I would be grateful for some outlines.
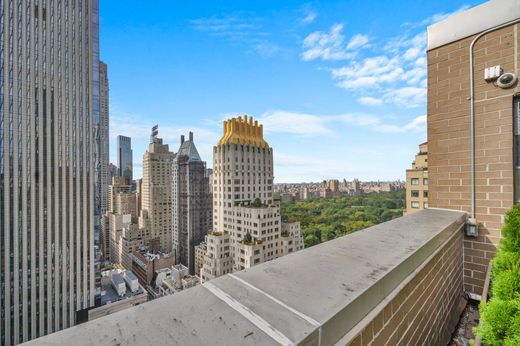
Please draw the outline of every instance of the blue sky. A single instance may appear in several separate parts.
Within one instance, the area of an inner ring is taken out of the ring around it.
[[[142,157],[148,145],[150,128],[159,123],[159,134],[174,152],[178,149],[180,135],[192,130],[201,156],[211,166],[213,146],[222,135],[222,120],[241,114],[251,115],[264,124],[265,137],[274,150],[276,182],[321,181],[328,178],[372,180],[403,179],[420,143],[426,139],[426,26],[452,13],[474,6],[484,1],[326,1],[318,2],[278,1],[174,1],[100,0],[101,58],[108,64],[110,85],[111,161],[116,163],[115,137],[120,134],[132,137],[134,156],[134,176],[141,176]]]

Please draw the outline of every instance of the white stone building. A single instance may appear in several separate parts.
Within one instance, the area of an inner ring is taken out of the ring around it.
[[[282,240],[282,225],[279,206],[273,202],[273,152],[263,137],[263,126],[249,116],[230,119],[224,122],[224,135],[214,148],[213,171],[213,231],[206,238],[207,250],[201,274],[202,281],[206,281],[232,271],[240,270],[284,255],[283,242],[304,244],[298,229],[294,229]],[[297,249],[293,246],[292,251]]]

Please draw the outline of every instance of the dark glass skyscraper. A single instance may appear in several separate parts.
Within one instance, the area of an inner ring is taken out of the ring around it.
[[[117,140],[117,160],[119,176],[124,176],[128,178],[131,183],[133,176],[133,161],[131,143],[131,138],[126,136],[118,135]]]
[[[74,325],[82,315],[94,302],[94,229],[96,168],[100,166],[95,144],[99,122],[98,19],[98,0],[18,0],[2,0],[0,6],[0,263],[0,344],[6,345],[17,344]]]
[[[193,139],[193,133],[190,131],[188,141],[181,135],[181,145],[177,154],[173,162],[172,174],[173,228],[173,243],[176,254],[176,261],[186,265],[189,269],[191,275],[195,273],[195,246],[200,244],[204,239],[207,233],[212,227],[212,191],[210,190],[209,179],[206,168],[206,162],[202,161],[196,148]]]

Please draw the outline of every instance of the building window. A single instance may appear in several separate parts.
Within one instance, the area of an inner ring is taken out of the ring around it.
[[[412,178],[411,181],[411,185],[419,185],[419,178]]]
[[[428,178],[424,178],[423,181],[423,183],[424,185],[428,185]]]
[[[411,207],[413,208],[417,208],[415,209],[419,208],[419,202],[415,201],[412,201],[411,203]]]
[[[426,210],[428,207],[428,202],[424,202],[423,206]]]
[[[423,196],[424,198],[428,198],[428,191],[423,191]]]
[[[419,191],[415,190],[412,190],[411,193],[411,197],[419,197]]]

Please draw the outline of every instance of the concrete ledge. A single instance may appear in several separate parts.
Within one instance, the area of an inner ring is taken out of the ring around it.
[[[286,256],[231,275],[227,275],[210,281],[204,286],[200,286],[89,322],[33,341],[27,344],[50,345],[72,344],[77,345],[141,345],[145,344],[166,345],[197,345],[201,344],[224,345],[293,344],[330,345],[339,341],[348,342],[345,338],[367,316],[397,288],[464,224],[466,216],[464,212],[430,209],[399,218]]]

